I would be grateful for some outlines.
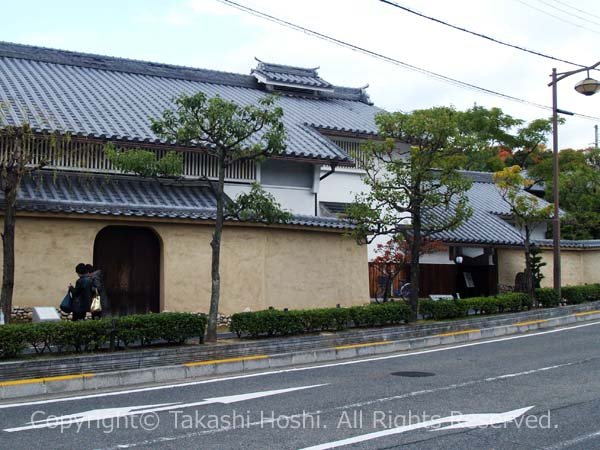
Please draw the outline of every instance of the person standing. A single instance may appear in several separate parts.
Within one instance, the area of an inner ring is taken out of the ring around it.
[[[90,311],[93,287],[92,279],[87,274],[86,264],[80,263],[76,266],[75,271],[79,275],[74,288],[71,284],[69,287],[69,292],[72,298],[72,321],[84,320],[88,311]]]
[[[92,281],[92,286],[100,297],[101,310],[96,312],[92,312],[92,319],[98,319],[105,315],[109,315],[109,308],[107,295],[104,282],[104,276],[103,271],[99,269],[95,269],[91,264],[86,264],[86,269],[88,276]]]

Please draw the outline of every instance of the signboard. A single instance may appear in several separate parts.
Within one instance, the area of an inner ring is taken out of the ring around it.
[[[465,282],[467,288],[474,288],[475,286],[472,276],[470,272],[463,272],[463,275]]]
[[[54,307],[34,307],[32,314],[32,322],[44,322],[61,321],[60,317],[58,313]]]

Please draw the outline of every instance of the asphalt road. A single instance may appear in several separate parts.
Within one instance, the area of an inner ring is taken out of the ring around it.
[[[19,403],[0,403],[0,449],[114,449],[137,448],[186,449],[300,449],[305,448],[512,449],[600,449],[600,321],[570,327],[471,343],[349,361],[235,376],[168,386],[150,386],[134,390],[106,392],[59,399],[46,397]]]

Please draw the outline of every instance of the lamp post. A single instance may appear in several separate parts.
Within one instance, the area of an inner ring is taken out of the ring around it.
[[[590,96],[600,91],[600,82],[589,77],[589,71],[594,69],[600,65],[600,61],[593,65],[577,69],[569,72],[557,73],[556,68],[552,68],[552,81],[547,85],[552,87],[552,106],[553,114],[552,118],[553,134],[553,197],[554,205],[553,228],[553,275],[554,289],[557,294],[559,299],[561,299],[561,271],[560,248],[560,226],[559,203],[559,169],[558,146],[558,113],[573,115],[574,114],[561,110],[557,106],[557,83],[567,77],[582,72],[587,71],[587,78],[581,81],[575,85],[575,90],[583,95]]]

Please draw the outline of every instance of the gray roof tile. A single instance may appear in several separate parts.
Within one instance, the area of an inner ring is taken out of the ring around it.
[[[252,70],[252,74],[261,75],[268,83],[272,83],[276,85],[280,83],[294,85],[300,88],[333,89],[333,85],[319,77],[316,69],[304,68],[267,63],[259,61],[257,68]]]
[[[71,52],[0,42],[0,103],[10,106],[4,109],[9,123],[20,124],[26,117],[37,130],[56,129],[74,134],[113,140],[162,142],[150,129],[150,118],[160,116],[165,109],[173,107],[173,99],[183,93],[191,94],[200,91],[210,96],[217,95],[244,105],[256,103],[266,92],[252,76]],[[284,111],[284,122],[288,135],[286,154],[290,156],[351,163],[351,158],[335,144],[319,138],[313,127],[370,134],[377,132],[374,117],[381,110],[365,101],[364,92],[360,89],[334,87],[334,92],[315,98],[282,95],[279,102]]]
[[[156,180],[124,175],[106,175],[85,173],[42,170],[24,177],[17,199],[17,207],[19,211],[90,214],[113,216],[207,220],[215,218],[216,201],[208,186],[199,183],[181,182],[176,183],[171,180]],[[288,224],[293,225],[344,230],[352,227],[350,222],[338,219],[299,215],[295,215]],[[3,194],[0,193],[0,207],[3,202]]]
[[[493,182],[493,173],[461,171],[462,175],[473,180],[472,186],[467,193],[470,205],[473,210],[473,215],[455,230],[449,230],[436,234],[436,238],[449,243],[460,243],[506,245],[523,245],[523,237],[519,230],[501,217],[511,216],[510,207],[502,198],[499,188]],[[548,204],[545,200],[539,199],[540,207]],[[445,214],[442,210],[436,208],[436,213]]]

